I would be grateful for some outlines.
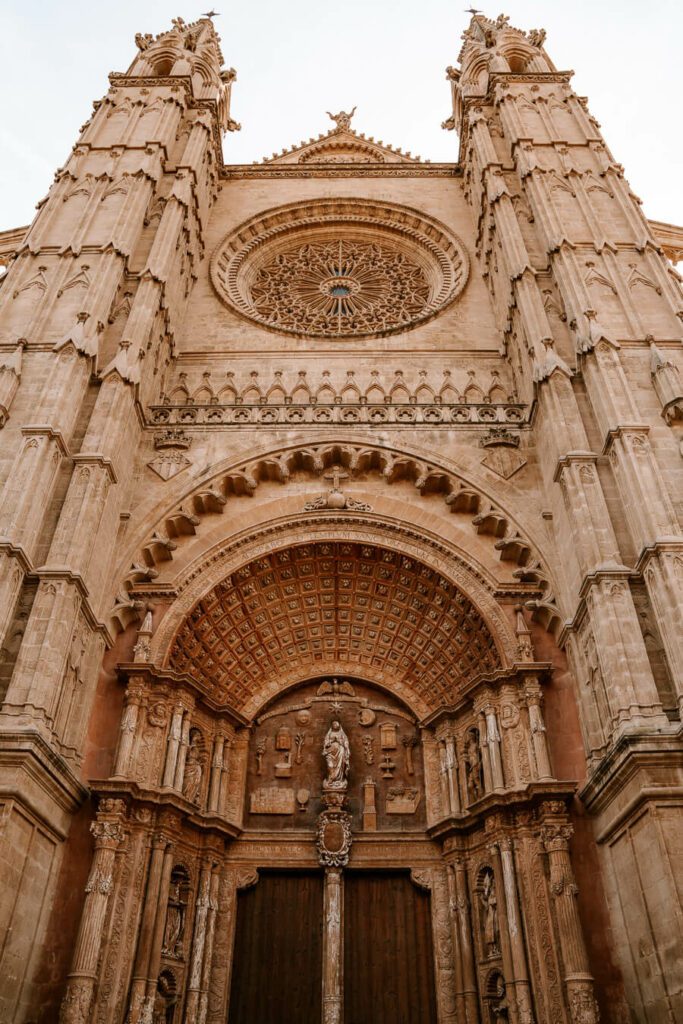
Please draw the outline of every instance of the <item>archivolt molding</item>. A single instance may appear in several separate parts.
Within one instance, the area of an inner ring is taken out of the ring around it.
[[[468,516],[476,532],[489,537],[500,559],[518,565],[512,575],[521,582],[535,584],[540,597],[532,603],[537,618],[548,628],[555,628],[560,622],[548,573],[531,541],[524,536],[511,516],[479,488],[449,468],[406,451],[391,450],[371,443],[322,443],[315,444],[294,443],[290,448],[264,453],[230,467],[223,468],[188,492],[172,510],[159,516],[156,527],[140,544],[127,571],[112,614],[121,629],[137,615],[132,592],[138,584],[152,582],[172,559],[183,538],[196,535],[206,517],[223,513],[228,502],[235,498],[251,497],[262,481],[277,481],[286,485],[294,471],[307,472],[317,478],[332,465],[341,465],[351,475],[374,474],[389,484],[399,481],[411,481],[420,496],[440,494],[448,510]],[[348,513],[345,522],[353,521],[357,513]]]

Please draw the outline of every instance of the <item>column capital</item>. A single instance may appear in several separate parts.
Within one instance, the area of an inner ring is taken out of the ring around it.
[[[569,842],[574,831],[573,827],[570,823],[546,822],[541,826],[540,835],[547,852],[568,851],[569,847]]]

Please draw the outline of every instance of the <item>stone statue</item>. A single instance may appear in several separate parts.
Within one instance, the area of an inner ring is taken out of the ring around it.
[[[184,916],[185,910],[181,895],[181,886],[179,880],[172,880],[170,888],[162,950],[165,954],[178,957],[184,929]]]
[[[337,129],[349,129],[351,124],[351,120],[357,108],[355,105],[350,113],[348,113],[342,110],[336,114],[333,114],[327,110],[328,117],[336,123]]]
[[[323,753],[327,766],[327,776],[322,786],[326,789],[346,790],[347,785],[347,778],[350,762],[350,749],[348,739],[340,723],[336,719],[331,725],[326,735],[323,746]]]
[[[470,730],[467,735],[465,749],[466,782],[469,801],[471,803],[479,799],[483,794],[481,767],[481,757],[478,730]]]
[[[153,999],[152,1020],[152,1024],[169,1024],[173,1016],[173,1008],[177,1001],[177,994],[174,990],[173,982],[170,976],[167,972],[162,972],[158,979],[156,992]]]
[[[496,888],[493,872],[489,870],[484,874],[481,901],[484,909],[483,922],[484,939],[487,955],[492,956],[499,954],[499,931]]]
[[[191,733],[185,768],[182,789],[183,794],[190,802],[197,803],[203,772],[202,758],[198,743],[199,739],[199,733],[195,730]]]
[[[495,996],[491,1003],[491,1011],[492,1019],[495,1024],[499,1024],[499,1022],[507,1022],[509,1019],[509,1005],[506,996],[506,986],[502,975],[498,975],[496,981],[496,987]]]

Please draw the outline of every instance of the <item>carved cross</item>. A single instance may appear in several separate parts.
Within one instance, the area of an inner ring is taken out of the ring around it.
[[[323,479],[332,480],[333,484],[333,489],[338,491],[340,488],[340,484],[341,480],[349,478],[349,474],[340,466],[334,465],[327,472],[323,473]]]

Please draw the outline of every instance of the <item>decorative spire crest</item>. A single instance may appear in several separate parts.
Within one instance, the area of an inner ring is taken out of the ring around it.
[[[351,121],[356,111],[357,107],[355,105],[350,112],[342,110],[336,114],[326,111],[331,120],[335,122],[336,126],[336,130],[350,129],[351,125]]]

